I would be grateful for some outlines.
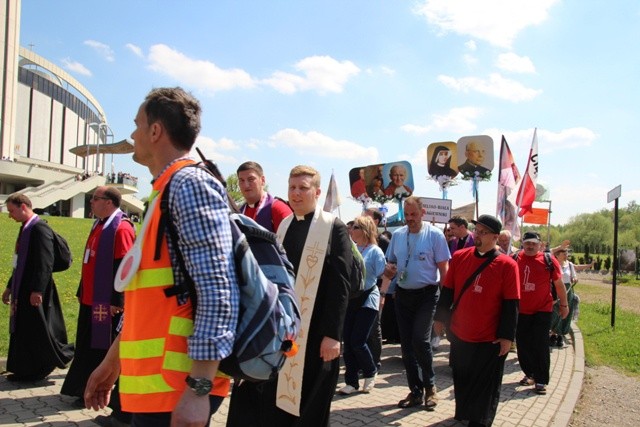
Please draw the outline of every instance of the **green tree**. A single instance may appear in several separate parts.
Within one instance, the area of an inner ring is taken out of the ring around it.
[[[238,178],[236,174],[231,174],[226,177],[227,187],[227,192],[232,199],[239,205],[244,203],[244,198],[240,190],[238,182]]]

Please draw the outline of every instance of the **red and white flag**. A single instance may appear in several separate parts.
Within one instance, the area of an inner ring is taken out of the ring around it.
[[[332,172],[326,197],[323,209],[326,212],[332,212],[336,209],[341,205],[341,200],[338,191],[337,184],[335,180],[334,173]]]
[[[534,134],[525,174],[522,181],[518,194],[518,205],[519,211],[518,216],[523,216],[524,214],[532,212],[532,206],[536,196],[536,186],[538,171],[538,152],[537,129],[534,129]]]
[[[515,191],[521,181],[521,176],[515,163],[513,156],[505,138],[503,134],[501,143],[500,156],[500,166],[498,180],[497,209],[497,215],[501,220],[503,224],[503,229],[511,231],[513,240],[517,241],[520,237],[520,230],[517,219],[517,211],[516,207],[517,201],[517,192]]]

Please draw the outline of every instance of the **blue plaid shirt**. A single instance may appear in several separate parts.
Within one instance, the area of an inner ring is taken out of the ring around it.
[[[219,181],[202,169],[195,167],[186,167],[176,172],[171,182],[169,206],[178,234],[178,244],[184,259],[186,268],[194,282],[197,294],[197,308],[195,317],[193,334],[188,338],[188,354],[192,360],[221,360],[231,354],[235,337],[239,308],[239,292],[234,263],[232,238],[229,221],[229,211],[226,201],[226,192]],[[168,238],[170,256],[171,256],[175,283],[184,283],[184,275],[178,266],[177,258],[170,239]],[[187,294],[178,299],[186,301]]]

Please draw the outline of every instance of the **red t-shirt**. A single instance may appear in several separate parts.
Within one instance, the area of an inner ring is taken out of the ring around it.
[[[474,281],[465,292],[452,316],[450,327],[453,333],[465,342],[491,342],[497,339],[496,335],[500,320],[503,300],[516,300],[520,298],[520,289],[518,273],[516,262],[508,256],[500,254],[476,277]],[[453,302],[457,300],[459,294],[466,281],[487,258],[477,256],[474,248],[465,248],[456,251],[449,263],[449,268],[442,286],[454,290]]]
[[[82,278],[81,303],[87,305],[91,305],[93,301],[93,292],[94,276],[96,261],[96,254],[100,238],[103,228],[103,224],[99,223],[90,234],[85,247],[85,251],[83,255]],[[127,221],[122,220],[116,231],[114,246],[114,259],[122,259],[131,247],[135,239],[135,233],[131,224]]]
[[[276,232],[279,226],[283,219],[290,215],[292,211],[288,204],[287,204],[281,200],[274,197],[271,207],[271,211],[273,227],[273,230],[269,230],[275,232]],[[258,205],[252,207],[247,204],[243,212],[246,216],[255,220],[255,218],[258,212]]]
[[[519,312],[522,314],[533,314],[537,312],[551,312],[553,304],[550,280],[558,280],[561,276],[561,269],[557,260],[553,256],[551,259],[554,266],[554,271],[550,272],[547,267],[543,252],[539,252],[534,256],[529,256],[525,255],[524,251],[519,251],[517,258],[517,263],[519,268],[521,295],[520,307]]]

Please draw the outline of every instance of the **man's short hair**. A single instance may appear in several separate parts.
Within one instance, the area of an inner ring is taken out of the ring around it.
[[[410,204],[417,206],[420,211],[423,207],[423,205],[419,197],[415,196],[410,196],[403,200],[405,205]]]
[[[510,231],[505,229],[500,231],[500,236],[506,236],[510,239],[512,235]]]
[[[457,215],[452,217],[451,217],[448,223],[452,223],[458,226],[463,226],[466,228],[468,228],[468,221],[463,216],[459,216]]]
[[[252,161],[248,161],[243,163],[237,168],[237,174],[238,174],[243,171],[255,171],[258,175],[259,176],[264,176],[263,169],[259,163]]]
[[[32,207],[32,203],[30,199],[25,195],[21,193],[13,193],[6,199],[5,204],[9,204],[10,203],[18,207],[24,204],[29,208],[31,209]]]
[[[103,195],[111,201],[116,208],[120,208],[121,202],[122,197],[120,192],[117,188],[113,187],[105,187]]]
[[[191,150],[201,129],[201,107],[199,101],[189,93],[178,87],[173,88],[157,88],[152,90],[146,97],[144,103],[144,110],[147,116],[148,126],[156,122],[160,122],[168,133],[173,144],[176,148],[184,150]]]
[[[407,173],[407,168],[402,164],[395,164],[389,169],[389,173],[390,175],[397,169],[402,169],[404,172],[406,176]]]
[[[321,178],[320,174],[317,170],[312,167],[304,165],[298,165],[291,169],[289,177],[310,176],[312,179],[312,183],[316,188],[320,188],[321,184]]]

